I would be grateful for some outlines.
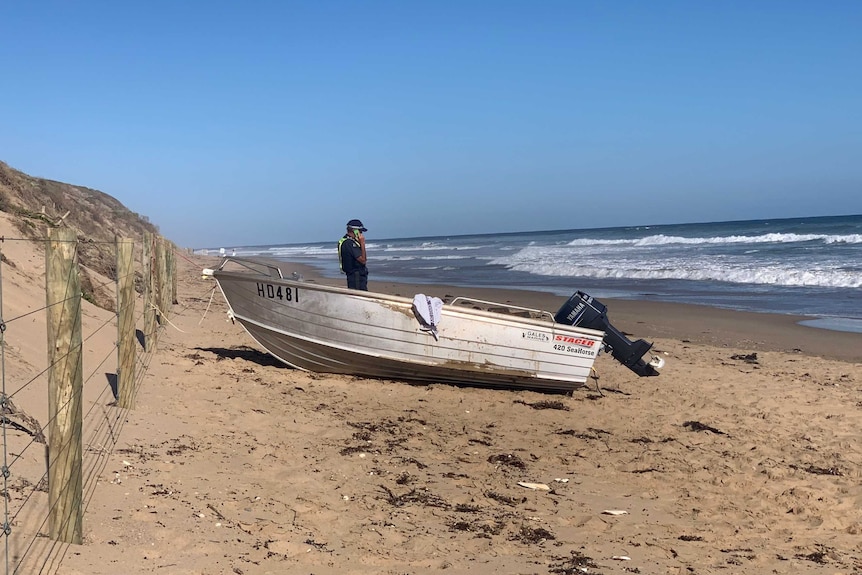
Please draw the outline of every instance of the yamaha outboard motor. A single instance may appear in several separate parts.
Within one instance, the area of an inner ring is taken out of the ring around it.
[[[652,344],[641,339],[634,342],[629,340],[608,321],[606,312],[607,308],[602,303],[585,293],[578,291],[559,309],[554,318],[557,323],[565,324],[593,329],[605,332],[604,343],[613,357],[640,376],[654,376],[660,374],[652,364],[646,362],[641,358],[651,349]],[[659,365],[664,362],[658,359]]]

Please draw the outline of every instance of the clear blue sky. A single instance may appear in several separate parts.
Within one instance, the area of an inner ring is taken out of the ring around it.
[[[363,219],[370,238],[381,238],[862,213],[862,1],[478,1],[334,1],[110,1],[8,1],[0,12],[0,160],[32,175],[100,189],[152,220],[167,237],[184,246],[205,247],[320,241],[340,237],[349,218]]]

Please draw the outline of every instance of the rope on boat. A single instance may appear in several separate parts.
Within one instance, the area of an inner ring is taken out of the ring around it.
[[[596,386],[596,390],[603,398],[604,396],[601,390],[599,383],[599,374],[595,367],[590,367],[590,376],[595,382]]]
[[[185,332],[179,328],[169,320],[165,314],[156,306],[152,304],[150,304],[152,308],[158,312],[160,317],[161,318],[181,333],[188,333],[186,332]]]
[[[214,286],[211,291],[210,298],[205,310],[198,325],[200,326],[204,320],[212,303],[217,286]]]

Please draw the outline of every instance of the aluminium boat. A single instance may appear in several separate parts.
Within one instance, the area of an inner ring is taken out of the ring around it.
[[[652,346],[642,340],[632,343],[607,322],[603,304],[579,291],[556,313],[461,297],[447,302],[421,294],[411,298],[324,285],[302,280],[298,274],[287,275],[281,267],[287,264],[258,258],[227,257],[216,270],[204,270],[204,275],[213,275],[227,303],[231,318],[239,322],[258,344],[283,363],[302,370],[427,383],[437,383],[540,391],[569,392],[586,384],[599,351],[607,350],[639,375],[656,375],[657,360],[647,363],[641,358]]]

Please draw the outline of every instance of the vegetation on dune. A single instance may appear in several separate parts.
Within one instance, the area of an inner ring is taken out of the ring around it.
[[[31,176],[14,169],[0,160],[0,211],[11,214],[22,237],[37,240],[47,239],[50,228],[65,226],[75,230],[79,241],[78,248],[82,290],[86,300],[106,309],[115,310],[114,295],[104,287],[105,279],[116,280],[116,259],[114,241],[117,236],[139,240],[146,231],[158,235],[158,229],[145,217],[131,211],[115,198],[98,190]]]

